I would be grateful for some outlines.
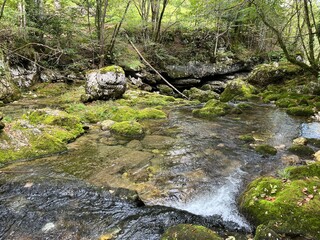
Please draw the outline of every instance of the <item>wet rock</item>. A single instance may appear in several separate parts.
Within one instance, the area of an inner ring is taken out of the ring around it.
[[[209,119],[215,119],[216,117],[223,116],[229,113],[233,110],[233,107],[226,103],[223,103],[215,99],[211,99],[213,100],[208,101],[203,108],[193,110],[193,116],[201,118]]]
[[[282,239],[275,231],[268,227],[264,225],[259,225],[256,230],[256,231],[255,235],[254,240],[280,240]]]
[[[224,238],[221,238],[218,234],[211,230],[203,226],[187,224],[181,224],[168,228],[165,233],[162,235],[161,240],[191,240],[195,239],[200,240],[221,240]]]
[[[189,90],[187,90],[183,91],[184,94],[190,98],[188,99],[194,100],[198,100],[201,102],[207,102],[212,99],[217,99],[219,98],[219,94],[215,93],[214,91],[208,90],[202,90],[194,87]]]
[[[141,142],[143,146],[144,147],[150,149],[166,149],[170,147],[175,141],[173,138],[165,136],[157,135],[147,135]]]
[[[255,146],[255,151],[256,151],[261,154],[265,156],[270,155],[276,155],[277,153],[277,149],[272,146],[266,144],[263,144]]]
[[[290,152],[294,154],[299,156],[300,157],[312,157],[314,153],[314,150],[308,146],[302,145],[293,145],[287,150]]]
[[[303,137],[301,137],[294,139],[293,142],[294,145],[306,145],[308,141],[307,139]]]
[[[286,111],[289,115],[298,116],[303,116],[308,117],[313,115],[314,113],[313,107],[311,106],[297,106],[295,107],[291,107],[286,110]]]
[[[288,165],[296,165],[301,163],[301,162],[300,158],[296,155],[285,155],[281,157],[281,160],[283,164]]]
[[[128,148],[131,148],[137,150],[142,150],[143,148],[142,143],[138,140],[134,140],[130,141],[127,145]]]
[[[174,96],[174,90],[170,87],[167,85],[163,84],[159,84],[157,87],[159,90],[160,94],[171,96]]]
[[[222,93],[225,88],[227,83],[223,81],[210,81],[208,82],[200,88],[203,90],[209,90],[214,91],[218,93]]]
[[[239,136],[239,139],[247,143],[251,143],[255,142],[255,138],[251,135],[249,134],[245,134],[247,135],[243,135]]]
[[[314,154],[314,156],[316,161],[320,162],[320,150],[318,151]]]
[[[257,91],[253,86],[246,82],[240,79],[236,79],[238,80],[235,80],[228,82],[225,89],[220,96],[220,101],[225,102],[231,101],[232,100],[246,100],[252,98]]]
[[[199,79],[191,78],[188,78],[184,79],[176,79],[172,81],[172,84],[176,86],[182,87],[183,88],[187,88],[194,87],[200,84],[201,82],[201,80]]]
[[[142,126],[140,123],[133,121],[124,121],[122,122],[118,122],[113,124],[110,128],[110,129],[112,132],[113,133],[119,136],[120,136],[133,139],[138,138],[138,139],[144,136],[144,131]]]
[[[117,99],[121,97],[124,93],[126,89],[126,80],[124,72],[122,68],[117,66],[110,66],[108,67],[102,68],[98,70],[93,70],[88,72],[86,78],[87,76],[85,91],[86,89],[86,95],[82,97],[82,101],[86,102],[87,101],[102,100]]]

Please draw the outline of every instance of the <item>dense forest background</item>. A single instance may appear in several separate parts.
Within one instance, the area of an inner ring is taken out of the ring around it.
[[[184,58],[192,57],[196,61],[207,61],[214,62],[219,61],[220,55],[232,54],[239,58],[260,57],[267,60],[279,60],[284,58],[318,76],[320,55],[319,47],[320,37],[320,22],[319,2],[311,0],[232,0],[228,1],[216,0],[126,0],[122,1],[108,0],[2,0],[0,7],[0,47],[4,54],[11,64],[25,64],[33,62],[40,68],[59,68],[77,70],[99,67],[109,63],[120,63],[128,62],[133,69],[139,69],[140,62],[135,60],[137,56],[128,43],[127,38],[131,39],[147,57],[153,63],[158,63],[162,60],[177,62]]]

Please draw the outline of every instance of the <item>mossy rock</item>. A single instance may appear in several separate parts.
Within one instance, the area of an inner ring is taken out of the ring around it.
[[[269,145],[265,144],[263,144],[255,146],[255,151],[265,156],[270,155],[276,155],[277,153],[277,149]]]
[[[265,87],[271,84],[278,84],[283,82],[284,80],[294,76],[297,76],[301,74],[302,70],[301,68],[288,62],[279,62],[281,63],[271,64],[263,64],[258,66],[251,72],[247,78],[247,81],[251,84],[261,87]]]
[[[296,100],[294,99],[287,98],[283,98],[281,99],[280,99],[276,101],[276,105],[281,108],[285,108],[296,107],[298,104]]]
[[[110,127],[110,129],[112,132],[113,133],[120,136],[128,138],[142,138],[144,134],[143,128],[141,124],[135,121],[125,121],[121,122],[118,122],[114,124]]]
[[[311,116],[315,113],[314,112],[311,106],[297,106],[295,107],[291,107],[286,110],[286,111],[289,115],[300,116],[310,117]]]
[[[8,127],[4,129],[0,137],[0,141],[2,148],[0,152],[0,162],[4,162],[22,159],[28,159],[61,152],[67,150],[67,143],[72,141],[84,132],[83,127],[78,118],[60,110],[44,109],[40,109],[24,115],[22,120],[7,123]]]
[[[174,226],[167,229],[161,238],[161,240],[221,240],[224,238],[219,237],[219,235],[213,231],[203,226],[188,224],[181,224]]]
[[[320,189],[320,181],[318,177],[313,177],[302,180],[300,179],[289,181],[283,181],[283,180],[270,177],[262,177],[252,182],[243,194],[240,201],[240,206],[241,210],[250,221],[257,226],[263,224],[272,229],[277,233],[289,236],[302,236],[306,239],[320,239],[320,197],[319,193]]]
[[[287,150],[290,152],[294,154],[299,156],[300,157],[313,157],[311,156],[315,153],[313,149],[307,146],[303,145],[293,145]]]
[[[308,140],[307,138],[308,144],[310,144],[312,146],[319,148],[320,148],[320,139],[310,138]]]
[[[208,101],[203,108],[193,110],[193,116],[201,118],[203,118],[211,120],[215,119],[217,117],[226,115],[231,112],[233,108],[229,105],[227,103],[223,103],[218,100],[213,99],[209,101]]]
[[[256,88],[251,85],[248,83],[240,79],[239,79],[232,81],[228,82],[225,89],[220,96],[220,101],[225,102],[227,102],[233,100],[247,100],[253,97],[257,92]]]
[[[254,240],[279,240],[282,238],[276,232],[267,226],[263,225],[259,225],[256,230]]]
[[[124,70],[119,66],[113,65],[109,66],[107,66],[99,69],[99,72],[102,74],[109,72],[112,72],[125,74]]]
[[[247,134],[239,136],[239,139],[247,143],[251,143],[255,142],[255,139],[252,135]]]
[[[146,119],[166,119],[167,117],[166,113],[161,110],[156,109],[152,108],[147,108],[140,110],[138,113],[137,119],[141,120]]]
[[[289,167],[285,169],[289,179],[292,180],[299,179],[303,179],[313,177],[320,178],[320,163],[318,162],[316,162],[316,163],[308,165],[293,167]]]
[[[218,99],[219,97],[219,95],[213,91],[209,90],[202,90],[194,87],[189,90],[187,90],[183,91],[184,94],[189,97],[190,100],[198,100],[201,102],[206,102],[212,99]]]

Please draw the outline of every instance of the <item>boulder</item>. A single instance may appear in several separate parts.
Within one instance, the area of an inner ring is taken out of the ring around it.
[[[39,79],[39,75],[38,73],[35,65],[30,65],[26,67],[17,66],[13,67],[10,68],[10,72],[12,77],[12,81],[21,89],[26,89],[32,86],[36,83],[37,83]]]
[[[218,99],[219,97],[218,93],[215,92],[210,90],[202,90],[194,87],[189,90],[187,90],[183,91],[184,94],[190,98],[188,99],[194,100],[198,100],[201,102],[206,102],[212,99]]]
[[[239,79],[231,81],[230,80],[227,84],[225,89],[220,96],[220,100],[223,102],[227,102],[233,100],[246,100],[253,97],[257,90],[251,85],[243,80]]]
[[[19,98],[20,94],[20,92],[19,90],[12,80],[7,64],[2,60],[2,56],[1,54],[0,56],[0,101],[5,102],[3,103],[11,102]]]
[[[125,74],[122,68],[118,66],[108,66],[97,70],[93,70],[88,72],[86,76],[86,85],[85,89],[86,91],[86,95],[82,97],[82,101],[87,102],[97,100],[103,100],[116,99],[121,98],[126,90],[126,81]]]

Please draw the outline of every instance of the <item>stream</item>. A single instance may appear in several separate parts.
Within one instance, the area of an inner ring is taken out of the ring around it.
[[[238,210],[237,201],[246,184],[258,176],[276,173],[284,167],[280,159],[282,155],[289,154],[286,150],[294,138],[307,133],[310,126],[302,123],[302,119],[289,117],[285,112],[270,105],[254,104],[254,107],[242,114],[225,116],[213,121],[209,121],[192,117],[192,107],[178,107],[170,111],[168,120],[148,123],[151,129],[144,139],[131,141],[115,138],[107,131],[103,131],[93,124],[88,132],[69,145],[68,152],[34,160],[17,162],[8,165],[3,169],[16,173],[0,174],[0,239],[97,239],[102,236],[106,239],[160,239],[161,234],[170,226],[180,223],[200,224],[212,228],[222,236],[235,236],[239,239],[247,239],[246,235],[252,231],[251,226]],[[262,156],[254,151],[252,147],[240,140],[239,135],[251,134],[257,139],[257,143],[271,144],[279,149],[276,156]],[[6,114],[13,113],[24,106],[15,106],[0,110]]]

